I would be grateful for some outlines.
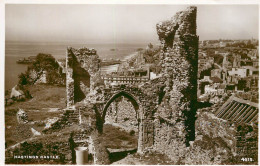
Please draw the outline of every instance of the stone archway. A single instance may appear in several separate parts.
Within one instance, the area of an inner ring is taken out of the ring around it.
[[[113,102],[118,98],[122,96],[126,97],[130,101],[134,108],[136,115],[136,119],[138,123],[138,143],[137,150],[138,152],[142,151],[140,150],[141,148],[139,147],[143,147],[142,144],[143,136],[142,127],[142,125],[143,127],[141,118],[143,114],[142,111],[143,111],[141,102],[138,99],[138,98],[131,94],[125,91],[121,91],[116,93],[105,103],[104,108],[102,114],[102,118],[103,124],[105,123],[105,119],[107,112],[108,109],[112,102]]]
[[[138,103],[138,99],[131,94],[127,92],[123,91],[121,91],[117,93],[112,96],[106,103],[103,110],[103,117],[102,115],[103,120],[104,120],[106,113],[107,110],[111,103],[119,97],[123,96],[130,100],[130,101],[134,107],[137,114],[137,120],[140,116],[139,111],[138,111],[141,104],[140,103],[139,101]]]
[[[196,33],[197,29],[196,21],[197,13],[197,9],[194,5],[185,10],[177,13],[172,19],[161,22],[156,25],[157,33],[161,42],[161,50],[159,56],[159,61],[158,66],[160,69],[158,78],[149,80],[140,81],[140,78],[128,80],[124,78],[110,76],[107,80],[116,83],[109,85],[103,84],[98,88],[96,95],[92,99],[87,98],[88,91],[83,91],[86,97],[84,100],[93,100],[88,103],[94,103],[93,107],[96,117],[96,125],[98,132],[102,133],[103,121],[106,114],[106,110],[110,103],[119,96],[124,95],[132,100],[132,103],[135,104],[138,111],[138,119],[140,119],[139,130],[138,151],[142,152],[146,149],[153,149],[167,154],[171,159],[175,160],[184,154],[183,149],[189,145],[190,141],[194,141],[195,137],[195,123],[197,107],[197,84],[198,62],[198,54],[199,38]],[[100,76],[100,60],[94,49],[83,48],[79,49],[67,48],[66,70],[67,107],[71,107],[79,100],[75,100],[75,92],[74,88],[75,80],[73,76],[73,67],[76,63],[80,63],[82,68],[90,74],[90,85],[89,89],[95,91],[96,78],[101,77],[105,83],[106,78]],[[84,99],[80,98],[80,103]],[[86,88],[82,86],[81,90]]]

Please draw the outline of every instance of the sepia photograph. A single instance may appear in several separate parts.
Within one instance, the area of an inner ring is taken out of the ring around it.
[[[137,4],[132,3],[82,4],[31,4],[5,3],[4,74],[4,138],[4,164],[81,165],[258,165],[259,69],[259,3],[251,4],[160,4],[151,3]]]

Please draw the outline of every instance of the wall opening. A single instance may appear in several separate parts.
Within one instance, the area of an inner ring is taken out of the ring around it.
[[[109,148],[110,162],[114,162],[123,158],[127,156],[128,153],[133,153],[137,152],[138,147],[138,141],[140,136],[139,133],[140,120],[139,119],[139,105],[136,99],[130,94],[123,91],[116,94],[112,97],[110,99],[106,104],[104,108],[103,115],[103,134],[109,134],[111,131],[114,132],[112,135],[114,141],[114,145],[118,147],[116,148],[116,152],[113,152],[113,148]]]

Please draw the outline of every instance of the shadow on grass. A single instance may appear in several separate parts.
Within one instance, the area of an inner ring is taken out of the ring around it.
[[[137,148],[138,141],[138,137],[129,133],[118,127],[113,126],[109,124],[105,124],[103,129],[103,133],[100,137],[100,138],[104,144],[105,147],[108,148],[116,149],[129,148]]]
[[[129,150],[117,152],[111,153],[109,153],[109,159],[111,163],[118,161],[124,158],[129,154],[133,154],[137,152],[137,149],[133,149],[135,150]]]

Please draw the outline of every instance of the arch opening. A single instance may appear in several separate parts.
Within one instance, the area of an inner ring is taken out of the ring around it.
[[[122,91],[112,96],[106,104],[104,108],[103,115],[102,120],[103,118],[103,122],[107,124],[108,123],[115,124],[129,132],[132,130],[137,133],[138,132],[139,118],[139,105],[135,97],[128,93],[124,91]]]
[[[141,120],[139,118],[140,109],[139,102],[133,95],[122,90],[121,92],[114,94],[108,101],[104,106],[102,118],[103,118],[103,135],[112,135],[113,139],[113,145],[117,147],[118,151],[122,151],[122,153],[128,154],[130,149],[133,153],[137,152],[139,146],[140,132],[139,133]],[[127,156],[127,155],[111,154],[110,159],[113,162],[119,158],[121,159]],[[105,141],[109,141],[110,137],[109,139]]]
[[[123,96],[127,98],[133,105],[135,109],[135,111],[138,111],[139,109],[139,105],[136,98],[132,95],[131,94],[124,91],[122,91],[112,96],[106,104],[104,108],[104,115],[105,115],[107,110],[111,103],[119,97]]]

